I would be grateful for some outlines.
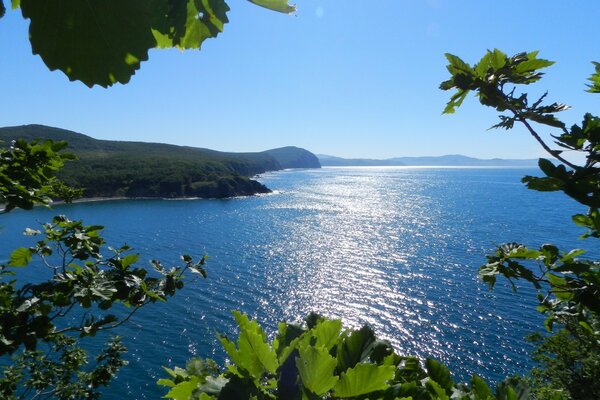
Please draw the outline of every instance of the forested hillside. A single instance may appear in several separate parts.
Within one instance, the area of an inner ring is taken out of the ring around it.
[[[84,197],[215,197],[219,198],[268,192],[265,186],[248,178],[259,173],[287,168],[308,167],[320,167],[317,157],[306,150],[294,147],[288,147],[255,153],[229,153],[206,149],[155,143],[100,140],[78,133],[62,129],[38,125],[26,125],[24,126],[0,128],[0,140],[7,142],[16,139],[34,140],[39,139],[63,140],[69,143],[69,151],[77,155],[79,159],[67,164],[60,174],[60,178],[72,186],[85,188]]]

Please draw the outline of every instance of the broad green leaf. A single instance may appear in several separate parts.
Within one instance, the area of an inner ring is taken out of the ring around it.
[[[238,349],[236,349],[235,344],[226,338],[221,338],[221,342],[224,348],[236,366],[249,372],[254,378],[259,379],[265,370],[274,373],[277,369],[279,365],[276,354],[265,341],[266,335],[255,321],[250,321],[246,315],[234,310],[233,314],[240,328],[240,333],[238,341]]]
[[[281,322],[278,325],[278,332],[277,336],[273,342],[273,348],[276,352],[280,358],[280,361],[285,361],[286,357],[282,359],[281,357],[284,349],[288,347],[292,342],[293,340],[297,338],[305,332],[305,329],[301,326],[296,324]]]
[[[337,343],[342,326],[342,322],[339,320],[325,320],[318,323],[317,326],[310,331],[311,335],[316,338],[315,346],[320,347],[318,346],[324,347],[329,350]]]
[[[224,25],[228,20],[226,13],[230,10],[224,0],[169,0],[169,7],[168,18],[164,21],[163,25],[153,29],[153,34],[157,42],[157,47],[162,48],[176,47],[182,49],[199,49],[204,41],[209,38],[214,38],[223,31]]]
[[[425,366],[428,374],[432,380],[436,382],[443,388],[449,393],[454,385],[454,382],[452,381],[450,372],[447,367],[437,361],[433,359],[426,359]]]
[[[12,9],[15,9],[21,6],[20,5],[21,0],[11,0]]]
[[[452,96],[450,101],[447,104],[443,112],[445,114],[451,114],[455,112],[456,108],[460,107],[462,104],[467,95],[468,95],[469,91],[465,90],[459,90],[456,94]]]
[[[360,362],[367,360],[375,342],[375,336],[373,331],[369,326],[364,326],[359,330],[353,331],[338,344],[337,353],[338,365],[339,371],[344,371],[349,368],[353,367]]]
[[[33,53],[41,56],[44,62],[50,70],[58,69],[65,73],[70,80],[79,80],[88,86],[98,85],[107,87],[117,83],[127,83],[143,61],[148,60],[148,50],[157,44],[151,30],[167,13],[167,0],[47,0],[43,1],[31,0],[21,0],[21,9],[24,17],[31,19],[29,31]]]
[[[488,51],[475,66],[474,70],[476,74],[479,78],[484,78],[486,75],[491,63],[490,61],[492,54]]]
[[[386,383],[391,380],[394,376],[396,368],[393,366],[380,366],[373,364],[358,364],[353,368],[351,368],[341,374],[341,378],[334,388],[334,397],[340,397],[344,398],[357,396],[386,389],[390,386]]]
[[[543,59],[538,59],[534,56],[525,61],[521,62],[516,66],[515,71],[520,74],[528,73],[544,68],[548,67],[554,64],[555,62]]]
[[[181,382],[173,387],[164,397],[176,400],[189,400],[193,392],[197,388],[199,381],[199,377],[192,377],[190,380]]]
[[[490,63],[491,67],[495,70],[498,70],[506,65],[506,61],[507,57],[506,54],[501,51],[497,49],[494,49],[491,53],[490,59]]]
[[[596,62],[592,62],[595,68],[595,72],[587,79],[592,83],[587,85],[588,87],[587,91],[591,93],[600,93],[600,63]]]
[[[507,255],[512,258],[523,259],[536,259],[541,256],[541,252],[533,249],[529,249],[523,246],[521,246],[513,250]]]
[[[569,262],[576,258],[577,257],[585,253],[586,251],[582,249],[575,249],[570,251],[566,254],[561,257],[561,261],[564,262]],[[574,215],[573,219],[575,217]]]
[[[547,278],[550,283],[553,287],[559,287],[559,291],[560,290],[566,286],[566,282],[565,278],[562,277],[554,274],[547,274]]]
[[[260,364],[260,370],[254,370],[254,375],[256,378],[260,377],[263,368],[271,373],[275,373],[279,365],[275,352],[270,347],[259,334],[255,332],[245,331],[240,335],[239,342],[239,349],[240,353],[248,355],[248,357],[255,357]]]
[[[15,267],[23,267],[29,264],[31,260],[32,256],[32,252],[26,248],[22,247],[18,248],[11,253],[9,261],[9,265]]]
[[[446,392],[442,386],[441,386],[436,382],[431,379],[429,379],[425,382],[425,386],[432,397],[433,399],[440,400],[450,400],[450,398],[446,393]]]
[[[337,364],[336,359],[332,357],[326,349],[321,347],[304,346],[299,349],[299,357],[296,358],[296,365],[303,385],[313,393],[320,396],[332,389],[338,381],[339,377],[334,375],[334,371]]]
[[[295,5],[289,5],[288,0],[248,0],[251,2],[262,7],[270,9],[276,11],[288,14],[292,13],[296,11]]]
[[[473,391],[476,397],[474,398],[477,400],[484,400],[495,399],[492,391],[484,380],[477,375],[473,375],[472,379],[472,383]]]
[[[131,254],[122,258],[121,263],[124,268],[125,268],[135,263],[139,260],[139,254]]]
[[[469,64],[468,64],[458,57],[449,53],[446,53],[445,56],[450,64],[446,67],[452,75],[454,75],[459,72],[462,72],[468,74],[472,74],[473,71]]]

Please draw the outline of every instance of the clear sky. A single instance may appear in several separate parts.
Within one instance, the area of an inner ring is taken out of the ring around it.
[[[232,151],[257,151],[293,144],[317,153],[349,157],[385,158],[395,156],[462,154],[479,157],[533,158],[543,154],[522,128],[511,132],[485,130],[497,121],[494,113],[479,106],[473,97],[453,116],[440,115],[450,94],[439,90],[437,85],[447,78],[444,53],[451,52],[474,64],[487,49],[497,48],[509,53],[540,50],[540,56],[557,62],[533,91],[549,90],[549,100],[568,103],[575,108],[562,114],[568,123],[578,122],[585,111],[598,111],[600,96],[584,93],[586,79],[593,70],[590,60],[600,60],[600,23],[600,0],[495,1],[467,0],[297,0],[298,11],[293,17],[263,9],[242,0],[230,0],[229,24],[218,38],[206,41],[201,51],[154,50],[129,84],[105,89],[71,82],[60,72],[49,72],[39,57],[32,55],[27,36],[28,24],[17,11],[9,11],[0,22],[0,126],[36,123],[65,128],[103,139],[163,142]]]

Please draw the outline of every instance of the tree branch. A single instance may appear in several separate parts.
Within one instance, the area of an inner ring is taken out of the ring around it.
[[[521,123],[523,123],[530,133],[550,155],[573,169],[578,170],[583,168],[570,162],[559,155],[546,144],[532,127],[527,120],[510,102],[506,102],[508,107]]]

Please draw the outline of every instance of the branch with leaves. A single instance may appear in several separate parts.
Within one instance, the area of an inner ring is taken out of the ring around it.
[[[582,238],[600,238],[600,139],[600,118],[589,113],[584,114],[581,125],[575,124],[570,127],[557,118],[556,114],[570,107],[560,103],[543,104],[548,94],[546,93],[530,104],[527,93],[517,93],[517,86],[531,84],[540,80],[544,73],[539,71],[554,63],[537,57],[538,52],[521,53],[510,57],[496,49],[487,53],[473,67],[456,56],[447,53],[449,78],[440,85],[441,90],[455,90],[443,113],[454,113],[470,92],[474,92],[482,105],[494,108],[500,113],[500,122],[491,128],[512,129],[519,122],[559,164],[546,159],[539,159],[539,166],[545,177],[525,176],[522,180],[529,189],[540,191],[560,191],[587,208],[587,213],[571,216],[574,223],[587,229]],[[547,316],[545,324],[549,332],[557,322],[570,333],[569,337],[594,350],[590,360],[570,359],[574,371],[581,369],[581,365],[597,365],[599,361],[600,325],[600,260],[581,258],[585,251],[579,249],[563,252],[553,245],[545,244],[536,251],[516,242],[499,246],[494,255],[488,256],[487,264],[480,268],[479,276],[493,289],[498,275],[506,277],[516,291],[514,280],[523,280],[531,283],[538,291],[539,305],[537,309]],[[594,61],[595,71],[589,79],[588,92],[600,94],[600,64]],[[556,130],[551,133],[556,148],[552,148],[542,138],[538,127]],[[563,158],[565,151],[581,154],[586,160],[580,165]],[[587,385],[584,390],[591,399],[600,396],[600,387]],[[572,388],[563,382],[553,393],[559,397],[560,388]],[[547,340],[546,345],[553,344],[552,339]]]

